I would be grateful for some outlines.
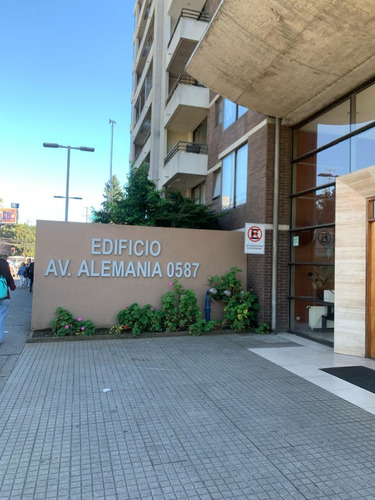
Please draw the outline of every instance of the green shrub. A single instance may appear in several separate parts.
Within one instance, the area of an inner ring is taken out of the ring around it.
[[[237,332],[243,331],[257,326],[257,312],[259,308],[257,301],[257,296],[251,292],[243,290],[241,281],[237,278],[236,274],[242,271],[236,267],[232,267],[229,272],[222,276],[213,276],[209,278],[210,290],[211,299],[223,301],[224,305],[224,318],[221,326],[232,329]]]
[[[176,278],[169,284],[173,289],[163,295],[161,299],[162,301],[162,309],[165,319],[165,327],[167,331],[172,331],[187,330],[189,326],[201,319],[201,313],[197,303],[196,295],[193,290],[185,290]]]
[[[84,320],[80,317],[76,319],[73,316],[69,311],[62,308],[63,307],[57,307],[55,314],[58,316],[50,322],[51,329],[54,336],[59,337],[63,336],[82,335],[93,335],[95,332],[95,327],[94,323],[90,320]]]
[[[214,330],[217,324],[215,321],[207,321],[204,319],[200,319],[195,323],[189,326],[189,333],[192,335],[197,336],[204,332],[208,332]]]
[[[157,310],[149,304],[142,307],[137,303],[134,303],[129,306],[119,312],[117,316],[118,321],[123,330],[131,329],[133,336],[137,336],[144,331],[159,332],[164,330],[164,316],[162,312]]]
[[[271,331],[271,326],[267,323],[263,323],[263,324],[256,328],[255,331],[257,333],[261,334],[270,333]]]

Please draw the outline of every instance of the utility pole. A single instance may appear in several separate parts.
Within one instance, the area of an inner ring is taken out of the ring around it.
[[[113,192],[112,172],[112,168],[113,150],[113,143],[114,129],[114,125],[117,123],[109,118],[109,123],[111,126],[111,141],[110,160],[110,202],[112,202]]]

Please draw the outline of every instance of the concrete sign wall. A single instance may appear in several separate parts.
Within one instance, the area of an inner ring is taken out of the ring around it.
[[[182,285],[195,291],[203,313],[205,295],[208,285],[208,276],[227,273],[231,267],[236,266],[244,271],[238,275],[244,281],[246,277],[246,256],[243,250],[243,233],[235,232],[144,227],[38,221],[36,232],[35,276],[32,321],[32,329],[46,329],[58,306],[68,309],[74,316],[92,320],[98,328],[117,324],[116,316],[120,310],[134,302],[144,305],[148,303],[158,308],[162,305],[159,297],[171,289],[169,283],[177,277]]]

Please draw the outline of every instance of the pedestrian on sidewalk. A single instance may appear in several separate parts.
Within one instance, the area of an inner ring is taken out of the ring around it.
[[[16,286],[13,278],[11,274],[8,262],[4,259],[0,258],[0,276],[4,277],[7,283],[8,287],[8,292],[6,297],[0,300],[0,344],[3,342],[5,319],[8,310],[10,297],[9,288],[13,291],[16,289]]]
[[[27,280],[24,274],[26,267],[26,266],[25,262],[22,262],[19,267],[18,270],[18,275],[20,280],[20,284],[19,288],[26,288],[27,282]]]
[[[30,285],[29,292],[32,292],[33,285],[34,279],[34,262],[31,262],[30,266],[28,268],[28,277]]]
[[[29,270],[31,263],[31,259],[29,258],[28,257],[24,271],[24,275],[26,282],[26,287],[29,287],[30,285]]]

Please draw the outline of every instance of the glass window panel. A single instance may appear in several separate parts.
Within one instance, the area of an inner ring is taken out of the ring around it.
[[[221,170],[216,170],[218,171],[214,172],[214,180],[213,193],[212,197],[213,199],[219,197],[221,192]]]
[[[320,339],[326,339],[332,342],[332,334],[334,323],[334,304],[324,304],[310,300],[296,300],[291,300],[291,330],[297,332],[304,333]],[[322,320],[325,315],[326,321]]]
[[[248,111],[248,108],[246,108],[240,105],[238,105],[238,118],[239,118],[243,115]]]
[[[293,227],[303,227],[327,224],[335,222],[335,186],[333,185],[322,189],[307,193],[293,199],[293,212],[294,218],[293,223]]]
[[[221,99],[217,102],[216,107],[216,126],[220,125],[223,121],[223,111],[224,101],[225,100]]]
[[[351,172],[375,165],[375,127],[356,136],[351,138]]]
[[[375,120],[375,85],[373,85],[359,93],[355,97],[356,101],[355,110],[356,110],[355,115],[353,118],[352,131],[356,130]]]
[[[294,165],[294,193],[295,193],[333,182],[336,177],[349,173],[350,169],[350,141],[349,139],[317,154],[305,159]]]
[[[223,159],[222,178],[222,208],[225,209],[232,208],[234,205],[234,174],[235,156],[234,152]]]
[[[203,144],[207,144],[207,118],[205,118],[200,124],[193,132],[193,141],[194,143]]]
[[[224,99],[224,111],[223,128],[225,129],[229,127],[236,119],[236,104],[232,102],[227,99]]]
[[[334,227],[327,227],[328,228],[305,229],[307,230],[294,231],[291,235],[291,254],[292,262],[299,263],[309,263],[334,264],[335,232]]]
[[[334,288],[334,265],[295,265],[292,266],[293,284],[292,296],[310,299],[323,302],[331,302],[332,300]]]
[[[247,183],[247,174],[248,152],[248,146],[246,143],[244,146],[237,150],[236,167],[236,181],[235,206],[246,203]]]
[[[296,158],[325,145],[349,133],[350,131],[350,100],[347,100],[299,129],[295,133],[295,146],[294,157]]]
[[[203,183],[199,185],[192,189],[192,199],[198,204],[204,204],[205,202],[205,184]]]

